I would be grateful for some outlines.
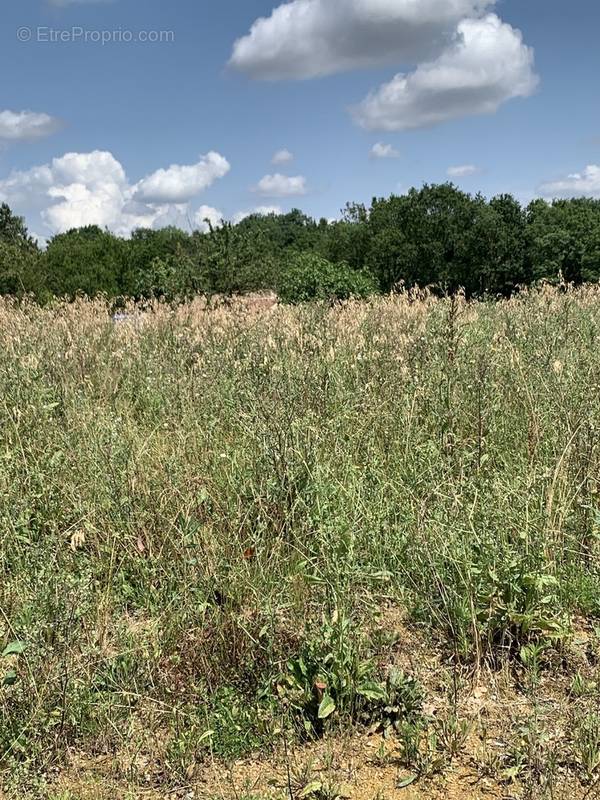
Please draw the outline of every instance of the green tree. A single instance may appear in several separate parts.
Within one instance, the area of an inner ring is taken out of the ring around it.
[[[3,242],[23,246],[27,246],[33,248],[37,248],[35,241],[29,234],[23,218],[14,214],[5,202],[0,205],[0,238]]]
[[[122,294],[122,277],[125,263],[126,243],[108,231],[104,231],[97,226],[89,226],[75,229],[54,237],[49,243],[45,256],[49,287],[54,295],[72,297],[81,294],[93,297],[103,293],[114,298]]]
[[[121,280],[121,292],[125,295],[140,298],[155,296],[171,297],[189,294],[194,288],[190,281],[188,268],[191,245],[190,235],[172,226],[157,230],[144,228],[135,230],[124,246],[125,260]]]
[[[342,219],[320,228],[320,240],[318,244],[319,253],[334,263],[343,261],[347,263],[354,269],[364,269],[371,242],[371,229],[369,225],[369,213],[364,204],[348,203],[342,211]]]
[[[527,241],[525,212],[520,203],[509,193],[493,197],[489,204],[489,218],[485,229],[480,232],[486,248],[485,256],[481,276],[481,292],[509,295],[519,286],[528,284],[531,278],[528,268],[526,256]]]
[[[208,293],[229,294],[256,291],[263,289],[271,289],[275,286],[280,253],[263,224],[263,219],[257,216],[253,223],[249,225],[225,223],[205,234],[197,232],[192,237],[191,262],[190,269],[195,285],[200,291]]]
[[[475,281],[473,267],[477,268],[473,234],[486,202],[480,196],[473,198],[450,184],[438,185],[425,185],[421,190],[411,189],[407,195],[374,200],[369,215],[369,223],[372,232],[367,265],[377,277],[383,290],[389,291],[399,284],[439,286],[444,289],[453,290],[468,283],[470,289]]]
[[[527,210],[527,224],[528,254],[530,261],[532,279],[563,280],[578,283],[591,280],[595,281],[600,278],[600,201],[592,199],[579,198],[570,200],[559,200],[551,203],[541,200],[537,200],[531,203]]]
[[[33,294],[41,300],[45,295],[45,278],[39,250],[36,242],[29,234],[23,219],[13,213],[6,203],[1,203],[0,208],[0,294],[19,296],[26,294]]]

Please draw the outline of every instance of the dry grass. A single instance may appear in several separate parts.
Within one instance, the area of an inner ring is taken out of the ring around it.
[[[561,798],[560,791],[591,792],[600,770],[596,621],[600,608],[598,557],[600,454],[600,290],[588,287],[577,291],[539,290],[497,305],[405,295],[359,303],[292,308],[251,300],[207,305],[202,299],[174,309],[160,304],[126,308],[126,319],[114,323],[105,303],[83,301],[41,309],[0,300],[0,521],[2,527],[0,621],[4,643],[22,642],[23,652],[4,657],[6,680],[0,691],[0,756],[10,796],[59,798],[60,781],[73,778],[72,764],[108,764],[103,787],[130,787],[134,797],[180,791],[228,793],[209,781],[210,763],[242,770],[237,760],[259,750],[261,770],[280,762],[283,734],[289,746],[284,775],[304,720],[294,704],[302,694],[307,725],[312,691],[332,693],[336,711],[312,733],[347,736],[360,754],[374,740],[351,733],[380,727],[388,711],[359,695],[364,681],[381,687],[396,665],[423,690],[389,741],[391,760],[382,752],[381,776],[418,774],[415,797],[471,771],[499,796]],[[310,659],[319,688],[291,686],[292,666]],[[356,786],[374,779],[365,759],[357,755]],[[237,777],[227,791],[244,795]]]

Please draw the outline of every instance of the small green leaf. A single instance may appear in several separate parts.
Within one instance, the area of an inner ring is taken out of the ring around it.
[[[325,719],[329,717],[335,710],[336,706],[334,700],[327,694],[325,694],[320,704],[318,711],[318,719]]]
[[[14,655],[21,655],[24,651],[26,647],[25,643],[17,641],[7,644],[2,654],[3,657]]]
[[[416,782],[418,775],[412,774],[402,779],[397,783],[396,788],[401,789],[406,788]]]
[[[298,795],[298,798],[306,798],[321,791],[323,787],[322,783],[319,781],[313,781],[305,786],[302,790]]]
[[[13,670],[9,670],[5,675],[2,681],[2,686],[11,686],[15,683],[17,678],[17,673]]]
[[[521,766],[515,766],[505,769],[502,773],[502,777],[506,780],[511,781],[515,781],[518,777],[521,771]]]
[[[357,687],[357,693],[368,700],[375,701],[380,701],[385,699],[387,694],[384,686],[374,682],[366,682]]]

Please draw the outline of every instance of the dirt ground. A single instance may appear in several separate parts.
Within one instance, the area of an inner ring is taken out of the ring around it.
[[[164,770],[164,760],[159,756],[160,740],[142,726],[124,753],[92,757],[73,751],[68,765],[51,777],[44,800],[284,800],[506,800],[600,800],[600,742],[596,742],[598,766],[583,776],[573,729],[576,723],[600,710],[599,681],[600,637],[582,625],[574,634],[568,648],[555,655],[556,663],[545,664],[531,685],[531,675],[506,663],[501,669],[473,670],[456,667],[413,629],[405,625],[401,614],[391,608],[377,623],[395,633],[390,651],[381,657],[417,678],[427,694],[423,710],[440,740],[447,739],[456,718],[464,724],[464,732],[451,754],[447,742],[429,755],[425,775],[405,766],[400,738],[375,729],[331,734],[323,740],[300,746],[280,741],[274,750],[228,763],[213,759],[190,766],[187,783],[174,789]],[[591,690],[584,696],[573,694],[574,675]],[[0,800],[16,799],[16,795],[0,795]]]
[[[382,747],[381,736],[364,736],[340,739],[301,749],[264,760],[254,759],[241,760],[227,766],[216,763],[205,768],[186,786],[171,790],[140,788],[126,782],[113,780],[110,776],[112,764],[104,762],[81,762],[58,777],[51,800],[197,800],[240,800],[276,798],[313,798],[317,800],[478,800],[524,800],[528,798],[548,798],[554,800],[583,800],[600,797],[600,786],[583,786],[570,775],[558,776],[550,790],[541,785],[527,785],[523,782],[499,781],[496,776],[485,776],[467,751],[449,768],[430,778],[409,782],[413,776],[396,761],[388,746]]]

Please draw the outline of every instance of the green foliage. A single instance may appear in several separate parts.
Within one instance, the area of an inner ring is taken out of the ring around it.
[[[549,204],[541,200],[534,201],[527,210],[528,257],[531,263],[532,276],[536,279],[545,279],[578,283],[589,281],[597,282],[600,278],[600,201],[591,199],[574,199],[568,201],[562,200]]]
[[[190,237],[184,232],[172,227],[168,227],[159,230],[145,229],[135,230],[126,245],[124,253],[124,262],[120,279],[122,295],[138,298],[161,297],[174,297],[179,293],[183,296],[190,287],[186,285],[185,260],[189,247]]]
[[[27,244],[17,243],[0,239],[0,294],[18,297],[28,294],[32,294],[38,299],[44,299],[47,295],[43,270],[45,266],[43,259],[36,248]]]
[[[511,651],[530,642],[559,640],[567,635],[569,626],[568,621],[562,613],[559,595],[560,586],[556,577],[538,572],[528,572],[522,560],[515,556],[505,564],[499,565],[497,570],[491,569],[489,573],[489,581],[486,591],[478,599],[482,629],[490,642]]]
[[[190,256],[194,272],[199,278],[198,285],[203,287],[204,293],[232,294],[272,288],[275,280],[275,254],[280,252],[269,235],[269,229],[264,230],[264,226],[271,224],[276,218],[272,215],[268,217],[251,217],[236,226],[226,223],[207,234],[194,234]]]
[[[445,756],[440,750],[437,736],[424,719],[404,721],[399,727],[398,731],[400,759],[404,767],[411,772],[399,779],[398,788],[405,788],[411,785],[417,780],[430,778],[442,771],[447,762]]]
[[[0,295],[10,295],[18,297],[28,294],[34,294],[39,300],[43,298],[44,281],[42,260],[37,245],[29,235],[23,219],[14,215],[6,203],[1,203],[0,208]]]
[[[406,195],[374,198],[370,206],[348,202],[339,221],[315,220],[295,209],[285,214],[253,214],[234,224],[226,222],[190,234],[169,226],[160,230],[138,229],[126,240],[92,225],[52,237],[46,253],[39,253],[24,224],[5,204],[0,207],[0,294],[33,294],[42,302],[52,296],[103,295],[110,297],[157,298],[176,303],[197,295],[228,295],[276,289],[286,302],[343,299],[404,288],[429,287],[438,294],[463,291],[467,297],[507,296],[539,281],[579,284],[600,281],[600,201],[591,199],[560,200],[551,204],[538,199],[525,208],[511,195],[502,195],[486,200],[481,194],[471,195],[448,183],[411,189]]]
[[[14,214],[6,203],[0,203],[0,241],[10,244],[33,248],[35,248],[35,244],[33,239],[29,234],[23,218],[19,217]]]
[[[507,195],[493,198],[489,203],[480,195],[473,197],[460,191],[450,184],[434,186],[425,185],[421,190],[412,189],[406,196],[374,200],[367,224],[373,234],[365,262],[378,277],[383,290],[388,291],[399,285],[429,285],[453,292],[461,288],[469,295],[508,293],[520,284],[527,283],[527,276],[524,271],[525,243],[525,219],[519,203]]]
[[[26,648],[25,644],[22,642],[16,641],[8,644],[3,650],[1,655],[2,659],[14,658],[23,654]],[[17,681],[17,671],[12,667],[4,671],[4,675],[0,681],[0,686],[3,687],[11,686]]]
[[[360,642],[352,631],[350,620],[336,613],[331,621],[325,620],[316,638],[307,642],[299,656],[287,662],[287,670],[278,681],[278,695],[297,712],[302,723],[308,732],[323,733],[324,722],[334,714],[355,718],[361,698],[367,699],[366,695],[374,692],[377,700],[384,697],[384,689],[373,681],[374,664],[362,656],[360,650]]]
[[[306,302],[312,300],[324,300],[358,298],[363,298],[375,293],[376,289],[374,282],[366,273],[354,270],[344,263],[334,264],[315,254],[302,253],[295,255],[291,255],[277,283],[277,291],[283,302],[292,303]]]
[[[597,776],[600,771],[600,716],[592,712],[577,720],[574,733],[573,749],[575,762],[582,769],[585,780],[591,783]]]
[[[322,735],[327,720],[350,720],[381,724],[384,728],[413,716],[420,711],[423,699],[418,684],[398,670],[391,670],[385,681],[378,677],[375,662],[365,651],[368,645],[353,627],[350,619],[336,612],[330,620],[324,620],[317,637],[307,641],[300,655],[288,661],[286,672],[277,681],[278,694],[285,705],[290,707],[297,713],[299,721],[307,733]]]
[[[144,267],[143,271],[131,273],[128,277],[127,285],[130,290],[130,295],[137,298],[164,298],[168,300],[183,299],[194,294],[190,290],[181,256],[168,255],[164,257],[156,256]]]
[[[117,297],[122,294],[121,273],[126,247],[122,240],[96,226],[88,226],[55,236],[49,243],[45,256],[48,289],[55,295],[73,298],[80,293],[93,298],[101,293],[111,297]]]
[[[246,696],[231,687],[223,686],[214,695],[206,694],[198,698],[199,702],[178,708],[165,757],[166,764],[174,779],[187,780],[199,763],[209,755],[219,758],[238,758],[270,742],[273,734],[265,723],[264,712]]]

